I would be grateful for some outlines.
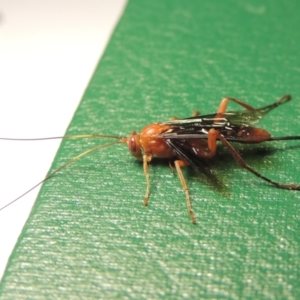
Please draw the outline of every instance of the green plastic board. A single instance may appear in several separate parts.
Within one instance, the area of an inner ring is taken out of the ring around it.
[[[299,242],[300,192],[279,189],[269,185],[238,166],[228,152],[220,145],[218,154],[209,164],[215,173],[211,177],[186,167],[183,172],[187,180],[198,225],[192,225],[186,207],[185,198],[176,172],[171,171],[166,160],[150,164],[151,196],[148,208],[142,205],[145,189],[145,179],[141,163],[132,158],[125,146],[120,144],[92,153],[66,168],[44,184],[34,207],[11,256],[0,287],[0,299],[161,299],[194,299],[213,298],[236,299],[300,299],[300,267]],[[222,98],[228,96],[239,98],[256,107],[272,103],[285,93],[293,94],[293,101],[271,112],[258,124],[276,136],[300,134],[300,94],[300,21],[299,16],[300,2],[279,0],[251,1],[226,0],[222,1],[130,0],[128,5],[98,66],[66,134],[98,133],[126,136],[132,131],[140,131],[145,125],[175,117],[189,117],[196,108],[203,114],[215,112]],[[300,182],[300,152],[299,141],[239,147],[244,159],[259,172],[279,182]],[[64,140],[50,170],[55,169],[71,158],[106,140]]]

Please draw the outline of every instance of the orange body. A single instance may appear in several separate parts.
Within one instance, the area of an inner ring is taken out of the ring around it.
[[[169,130],[169,126],[167,125],[163,125],[159,123],[155,123],[157,124],[152,124],[147,126],[141,131],[140,136],[140,145],[146,155],[148,156],[160,158],[169,158],[174,157],[174,153],[170,147],[165,143],[165,139],[157,136],[159,136],[163,133]]]
[[[160,137],[161,134],[169,130],[170,127],[168,125],[164,125],[160,123],[157,123],[146,126],[139,135],[137,132],[132,132],[127,141],[128,148],[133,156],[139,159],[142,159],[143,154],[147,156],[150,161],[152,157],[161,158],[171,158],[175,156],[173,150],[166,144],[165,139]]]
[[[172,158],[176,156],[173,150],[166,142],[165,138],[162,138],[162,134],[171,130],[171,126],[161,123],[157,123],[146,126],[139,135],[136,131],[132,133],[127,140],[127,144],[130,151],[133,156],[141,160],[143,155],[146,155],[149,161],[153,158]],[[194,153],[200,157],[207,158],[213,157],[216,152],[216,142],[220,137],[221,134],[219,130],[211,128],[207,135],[207,139],[195,138],[183,139],[194,152]],[[260,143],[267,140],[272,136],[266,130],[248,126],[241,126],[239,131],[235,135],[240,138],[239,143]],[[231,130],[222,135],[226,138],[226,135],[232,135]]]

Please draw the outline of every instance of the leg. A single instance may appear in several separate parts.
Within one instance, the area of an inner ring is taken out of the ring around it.
[[[149,173],[148,164],[151,160],[151,157],[146,156],[148,155],[143,155],[143,166],[146,179],[146,191],[145,195],[144,202],[143,201],[144,206],[147,206],[148,204],[150,192],[150,182]]]
[[[222,100],[219,106],[218,111],[216,117],[217,118],[222,118],[224,113],[226,112],[227,106],[229,101],[232,101],[240,105],[246,109],[252,112],[256,111],[255,110],[253,107],[241,101],[234,98],[227,97]]]
[[[219,134],[218,131],[213,128],[211,128],[208,132],[207,137],[207,141],[200,139],[193,139],[187,140],[187,142],[197,155],[198,156],[204,158],[210,158],[214,156],[215,156],[217,149],[217,138]]]
[[[170,170],[171,168],[171,172],[174,172],[174,168],[171,162],[172,161],[169,161],[169,165],[168,163]]]
[[[192,114],[192,117],[196,117],[200,115],[200,111],[198,110],[194,110]],[[172,121],[176,120],[180,120],[182,118],[176,117],[171,117],[170,120]]]
[[[272,104],[268,105],[258,109],[255,110],[263,113],[263,114],[267,113],[271,110],[291,100],[292,99],[290,95],[285,95],[283,96],[278,100]]]
[[[192,209],[192,206],[190,196],[189,194],[187,185],[182,172],[181,167],[188,165],[183,161],[179,160],[176,160],[174,163],[180,180],[181,184],[186,196],[186,199],[188,210],[189,213],[193,224],[196,224],[196,221],[194,213]]]
[[[219,135],[219,137],[221,141],[226,147],[230,152],[233,157],[236,161],[241,167],[246,169],[258,177],[275,186],[282,189],[299,190],[300,190],[300,185],[294,184],[284,184],[276,182],[264,176],[253,169],[253,168],[246,164],[246,163],[239,154],[227,140],[221,135]]]
[[[196,117],[200,115],[200,111],[198,110],[194,110],[192,114],[192,117]]]
[[[256,109],[240,100],[233,98],[228,97],[223,99],[220,104],[218,110],[216,117],[218,118],[222,118],[224,113],[226,112],[226,109],[229,101],[232,101],[243,107],[247,110],[251,112],[260,112],[263,114],[264,114],[277,107],[291,100],[291,96],[289,95],[284,95],[278,100],[272,104],[268,105],[258,109]]]

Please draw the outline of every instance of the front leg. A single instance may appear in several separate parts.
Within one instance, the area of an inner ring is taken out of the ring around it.
[[[150,181],[149,172],[148,163],[151,161],[152,157],[144,154],[143,157],[143,167],[146,179],[146,190],[145,194],[144,203],[143,201],[144,206],[148,206],[149,199],[150,193]]]

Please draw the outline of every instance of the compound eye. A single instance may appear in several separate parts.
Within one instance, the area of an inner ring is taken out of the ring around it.
[[[131,136],[129,140],[129,144],[128,145],[130,152],[135,153],[136,151],[137,146],[136,144],[135,137],[133,136]]]
[[[137,158],[141,158],[142,157],[140,144],[139,141],[139,135],[135,132],[131,133],[130,135],[127,143],[129,150],[133,156]]]

